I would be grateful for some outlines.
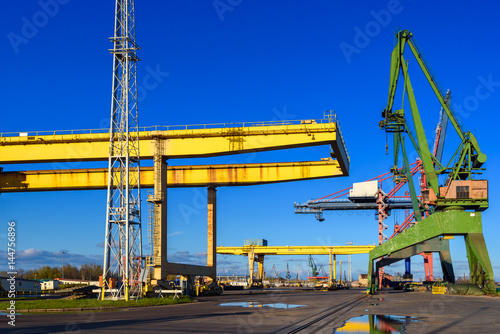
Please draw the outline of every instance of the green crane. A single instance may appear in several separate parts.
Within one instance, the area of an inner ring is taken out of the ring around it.
[[[375,288],[377,277],[373,271],[374,260],[378,259],[376,271],[384,266],[421,252],[439,252],[445,280],[453,282],[454,277],[449,250],[448,240],[457,235],[464,235],[469,263],[471,281],[489,290],[494,289],[493,271],[482,233],[481,212],[488,208],[488,184],[486,180],[475,180],[474,176],[483,172],[482,166],[486,161],[486,156],[480,149],[476,138],[470,131],[466,132],[458,122],[416,44],[411,33],[405,29],[396,33],[396,45],[392,51],[391,62],[388,103],[382,114],[383,119],[379,124],[380,128],[393,135],[394,149],[394,165],[391,169],[394,175],[395,182],[406,179],[408,183],[414,212],[417,223],[402,234],[396,236],[370,252],[369,279],[369,288],[372,293]],[[449,162],[445,165],[431,153],[427,140],[408,71],[408,62],[403,55],[407,44],[459,138],[461,142]],[[421,198],[419,198],[411,175],[405,143],[407,135],[422,162],[422,166],[425,176],[425,189],[421,191]],[[397,86],[401,75],[403,82],[403,95],[400,109],[395,110],[394,105]],[[405,95],[411,108],[408,116],[403,108]],[[444,185],[439,185],[438,175],[446,175]],[[411,120],[415,135],[407,123]],[[400,154],[402,158],[403,168],[399,168]]]
[[[314,277],[318,275],[319,274],[318,269],[316,265],[312,256],[313,255],[309,255],[309,265],[311,269],[311,277]]]

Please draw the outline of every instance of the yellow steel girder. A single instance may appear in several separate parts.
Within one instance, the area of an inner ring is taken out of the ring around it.
[[[161,155],[168,159],[176,158],[205,157],[241,153],[331,144],[343,172],[347,175],[349,165],[347,152],[339,129],[336,122],[331,120],[323,120],[324,123],[299,121],[294,124],[282,122],[276,123],[244,123],[238,127],[200,128],[191,128],[187,125],[181,129],[172,129],[175,127],[155,127],[145,128],[139,132],[139,150],[141,159],[152,159],[155,154]],[[44,132],[0,134],[0,164],[53,162],[90,161],[107,160],[109,153],[109,133],[77,130],[62,132]]]
[[[329,159],[324,161],[279,163],[213,165],[179,166],[167,166],[167,187],[194,187],[217,186],[238,186],[293,181],[339,176],[343,175],[337,160]],[[95,169],[81,169],[11,172],[0,173],[0,193],[61,190],[81,190],[106,189],[108,182],[108,168],[97,168]],[[154,167],[141,167],[141,187],[151,189],[154,185]]]
[[[256,255],[331,255],[367,254],[377,246],[374,245],[352,246],[354,245],[346,246],[266,246],[249,245],[241,247],[217,247],[217,254],[246,255],[253,252]]]

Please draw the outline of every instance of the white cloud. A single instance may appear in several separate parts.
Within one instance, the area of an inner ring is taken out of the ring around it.
[[[206,252],[198,252],[194,254],[190,254],[189,251],[178,251],[173,254],[169,254],[168,253],[167,258],[169,262],[188,264],[199,265],[206,265]]]
[[[167,237],[172,237],[177,235],[181,235],[185,233],[185,231],[176,231],[172,233],[167,235]]]
[[[28,270],[42,266],[49,266],[54,267],[62,265],[62,254],[59,252],[53,252],[32,248],[17,251],[15,255],[16,268]],[[88,255],[68,253],[64,255],[64,260],[65,264],[70,264],[74,266],[79,266],[86,263],[94,263],[103,264],[103,255]],[[0,250],[0,258],[7,258],[7,252],[3,250]]]

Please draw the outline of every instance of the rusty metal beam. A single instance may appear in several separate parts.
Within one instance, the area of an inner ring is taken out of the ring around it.
[[[351,246],[267,246],[247,245],[242,247],[217,247],[217,253],[220,254],[243,255],[251,254],[258,255],[332,255],[367,254],[377,246],[373,245]]]
[[[323,161],[280,163],[215,165],[175,166],[168,166],[167,173],[167,181],[168,187],[195,187],[218,186],[234,186],[251,185],[304,180],[340,176],[344,176],[337,160],[328,159]],[[107,189],[108,168],[97,168],[95,169],[79,169],[7,172],[0,173],[0,193],[17,192],[52,191],[67,190],[90,190]],[[154,167],[141,167],[141,188],[154,188]]]

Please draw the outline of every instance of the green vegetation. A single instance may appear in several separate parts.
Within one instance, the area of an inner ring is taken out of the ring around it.
[[[16,301],[19,300],[32,300],[39,299],[36,297],[28,297],[16,296]],[[7,296],[7,295],[0,297],[0,301],[9,301],[13,299],[8,297]],[[1,305],[0,303],[0,307],[1,309]]]
[[[117,307],[132,307],[149,306],[188,303],[192,301],[188,296],[182,296],[175,299],[172,297],[166,297],[158,299],[156,298],[143,298],[143,299],[127,301],[121,300],[116,301],[108,300],[103,301],[95,299],[65,300],[41,300],[43,299],[20,301],[16,301],[15,305],[17,310],[38,309],[86,308],[109,308],[111,309]],[[9,305],[9,302],[0,303],[0,310],[6,310]]]
[[[84,264],[79,267],[73,266],[67,262],[64,266],[64,277],[67,278],[87,280],[98,280],[103,271],[102,266],[94,263],[88,264]],[[45,266],[41,266],[37,269],[33,269],[27,270],[20,268],[16,271],[18,272],[17,277],[28,279],[47,279],[62,278],[62,268],[59,266],[55,267]],[[6,271],[1,271],[0,276],[8,276]]]
[[[88,285],[85,284],[59,284],[58,287],[58,289],[62,290],[63,289],[71,288],[72,287],[79,286],[83,287]]]

